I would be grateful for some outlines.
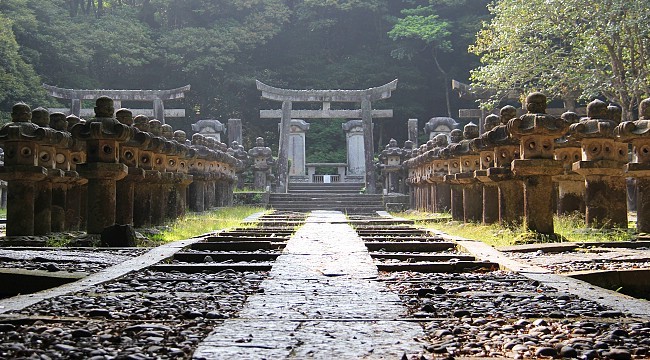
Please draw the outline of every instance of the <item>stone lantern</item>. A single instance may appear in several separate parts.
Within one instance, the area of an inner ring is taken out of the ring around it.
[[[147,132],[141,131],[134,127],[134,121],[132,113],[130,110],[122,108],[116,112],[116,119],[122,124],[131,127],[133,134],[132,138],[120,146],[119,158],[120,162],[128,167],[128,171],[127,176],[117,182],[116,217],[116,223],[123,225],[134,225],[135,191],[136,183],[141,183],[145,181],[145,169],[140,166],[140,153],[141,149],[146,149],[151,141],[151,135]]]
[[[434,185],[434,193],[432,198],[433,206],[433,211],[438,212],[446,212],[451,210],[451,189],[449,184],[444,181],[444,177],[448,172],[448,160],[441,155],[442,150],[449,145],[447,135],[443,134],[438,134],[433,138],[434,146],[430,157],[432,160],[432,173],[431,180]]]
[[[96,100],[95,115],[94,119],[83,124],[79,123],[73,126],[71,130],[73,138],[86,142],[87,162],[77,167],[79,174],[88,179],[87,212],[87,233],[92,234],[100,234],[104,228],[115,225],[116,215],[116,182],[128,175],[128,166],[119,163],[119,152],[120,144],[130,140],[133,135],[133,130],[128,126],[120,123],[114,116],[113,100],[108,97],[101,97]]]
[[[503,226],[510,226],[520,224],[524,213],[523,185],[522,180],[514,175],[511,169],[512,160],[520,158],[520,148],[519,141],[511,136],[507,128],[507,123],[516,117],[516,109],[511,106],[504,106],[500,111],[499,117],[501,124],[494,127],[483,135],[482,140],[484,146],[489,147],[493,147],[493,153],[492,158],[494,165],[488,168],[486,173],[488,178],[497,184],[499,195],[498,205],[499,207],[499,223]]]
[[[193,182],[193,176],[189,174],[188,162],[187,160],[191,155],[191,149],[186,144],[186,135],[184,131],[180,130],[173,131],[173,142],[176,149],[175,154],[177,155],[170,161],[175,161],[175,164],[171,164],[169,160],[170,169],[175,168],[174,187],[174,193],[173,198],[176,204],[172,204],[170,199],[168,204],[169,214],[175,218],[184,216],[187,205],[187,187]]]
[[[85,228],[86,219],[87,191],[87,187],[88,179],[80,176],[76,170],[77,166],[86,162],[86,146],[85,142],[73,138],[73,143],[70,149],[70,163],[69,161],[70,170],[75,172],[75,176],[78,176],[78,181],[70,184],[71,186],[66,195],[66,215],[65,222],[67,230],[77,230]],[[67,127],[66,131],[69,132],[74,125],[86,122],[75,115],[68,115],[66,118]]]
[[[576,212],[584,213],[585,209],[584,196],[585,198],[585,182],[583,177],[579,174],[573,171],[572,166],[573,163],[581,160],[581,144],[573,137],[566,136],[556,139],[555,143],[554,158],[559,161],[562,161],[564,170],[562,174],[555,176],[553,179],[558,185],[557,213],[561,215]],[[580,121],[579,115],[573,112],[566,112],[560,117],[569,124],[573,124]]]
[[[273,163],[272,153],[270,148],[264,146],[264,140],[261,136],[256,139],[256,146],[249,150],[249,156],[252,161],[252,166],[254,174],[254,189],[262,190],[266,190],[268,183],[269,185],[268,178],[271,172],[271,167]]]
[[[452,147],[457,146],[463,139],[463,135],[462,131],[458,129],[453,129],[450,134],[450,144],[445,148],[440,151],[440,157],[447,160],[447,173],[444,178],[445,183],[449,184],[451,189],[451,215],[453,220],[460,221],[464,221],[463,194],[462,186],[456,179],[455,175],[461,171],[460,164],[460,158],[451,151]]]
[[[68,203],[68,195],[69,189],[82,183],[80,176],[76,171],[76,164],[74,164],[72,157],[72,153],[75,148],[75,143],[67,129],[68,122],[65,114],[58,112],[50,114],[50,125],[52,129],[58,132],[59,143],[56,147],[56,154],[54,160],[56,168],[63,173],[63,176],[55,178],[52,186],[51,205],[51,230],[54,232],[60,232],[68,229],[72,230],[66,220],[66,213],[72,213],[78,216],[79,209],[79,205],[77,201],[70,207]],[[87,180],[83,179],[84,184]]]
[[[147,137],[148,141],[138,148],[137,166],[144,171],[144,179],[135,183],[134,191],[133,218],[134,227],[143,227],[150,226],[152,222],[153,200],[157,184],[160,182],[161,176],[160,171],[154,168],[155,162],[155,153],[162,149],[162,139],[150,133],[149,118],[144,115],[138,115],[133,118],[133,126],[138,132],[144,134],[139,136]]]
[[[526,99],[526,108],[528,112],[520,117],[509,121],[507,127],[511,136],[520,140],[521,159],[513,160],[511,167],[513,173],[524,180],[524,223],[527,229],[543,234],[554,234],[553,219],[554,210],[551,199],[553,192],[553,186],[552,177],[563,173],[562,162],[553,158],[555,139],[564,135],[568,128],[568,124],[556,117],[546,114],[546,95],[536,92],[528,95]]]
[[[380,166],[384,179],[384,189],[389,193],[394,193],[399,192],[400,186],[400,177],[402,166],[402,161],[404,160],[405,156],[403,149],[398,146],[396,139],[391,139],[385,149],[379,154]]]
[[[4,149],[4,166],[0,168],[0,178],[8,182],[7,213],[7,219],[6,232],[7,236],[27,236],[34,235],[34,206],[36,198],[38,182],[45,180],[47,176],[47,168],[38,165],[39,145],[39,140],[36,136],[37,125],[31,122],[32,114],[30,107],[22,102],[13,106],[11,116],[13,121],[5,125],[0,129],[0,140]]]
[[[457,144],[450,146],[450,151],[453,156],[458,157],[460,168],[459,172],[454,175],[454,181],[462,186],[463,197],[463,218],[465,222],[477,222],[482,220],[482,185],[474,176],[474,172],[480,169],[480,154],[471,147],[471,141],[479,136],[479,129],[477,125],[470,122],[463,129],[463,140]]]
[[[480,155],[480,168],[474,171],[474,175],[475,179],[481,182],[483,186],[482,202],[483,201],[482,207],[483,211],[482,216],[482,223],[488,225],[499,221],[499,194],[497,184],[487,174],[488,169],[494,166],[494,145],[486,141],[486,133],[495,127],[500,125],[500,119],[498,115],[491,114],[486,117],[484,123],[485,132],[480,137],[475,139],[470,142],[470,147]]]
[[[229,150],[232,156],[239,160],[235,169],[236,175],[237,176],[236,187],[240,189],[244,187],[244,173],[246,169],[246,164],[249,162],[248,155],[243,146],[236,141],[233,141]]]
[[[582,154],[582,160],[573,163],[572,170],[584,177],[586,189],[585,193],[586,223],[587,227],[602,228],[627,228],[627,191],[623,168],[624,164],[628,161],[628,145],[619,141],[616,137],[614,130],[619,123],[608,118],[610,114],[606,104],[599,100],[593,100],[587,107],[587,113],[588,117],[570,126],[570,136],[581,142]]]
[[[38,164],[47,169],[47,177],[38,184],[36,200],[35,201],[35,214],[34,235],[48,235],[52,230],[52,193],[54,185],[65,182],[63,170],[57,168],[56,163],[57,148],[70,146],[71,140],[70,134],[54,130],[50,126],[50,116],[49,111],[41,107],[32,110],[32,122],[40,127],[36,131],[37,138],[42,139],[39,145]],[[64,218],[60,215],[57,220],[57,231],[63,227],[60,221]]]
[[[639,120],[635,121],[627,121],[622,123],[615,128],[615,133],[621,141],[632,144],[632,161],[624,166],[624,170],[627,175],[635,178],[637,186],[637,231],[645,233],[650,232],[650,98],[642,101],[639,105]]]

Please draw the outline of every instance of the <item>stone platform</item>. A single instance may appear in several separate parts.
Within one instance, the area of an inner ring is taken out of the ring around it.
[[[421,352],[423,345],[415,340],[424,336],[419,323],[398,320],[406,311],[397,295],[388,291],[381,283],[375,281],[377,270],[363,242],[346,222],[345,216],[341,212],[315,211],[307,219],[306,223],[289,241],[285,250],[274,265],[269,278],[260,285],[264,292],[251,297],[238,318],[229,320],[214,330],[195,351],[194,358],[265,359],[292,358],[309,358],[324,359],[351,358],[396,359]]]

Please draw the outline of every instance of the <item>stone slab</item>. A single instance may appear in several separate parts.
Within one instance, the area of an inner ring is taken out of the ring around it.
[[[261,283],[262,293],[251,296],[237,319],[227,320],[203,341],[193,355],[195,359],[227,358],[250,359],[306,358],[325,359],[400,358],[404,355],[417,354],[422,345],[413,339],[423,338],[422,328],[416,323],[398,320],[407,313],[398,295],[389,292],[383,283],[370,280],[377,277],[378,272],[363,242],[346,222],[343,213],[324,211],[312,212],[305,224],[288,242],[283,254],[276,261],[268,279]]]

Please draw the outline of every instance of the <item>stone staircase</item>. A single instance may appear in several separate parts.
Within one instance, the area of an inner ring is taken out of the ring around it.
[[[379,211],[384,210],[383,196],[379,194],[360,194],[365,185],[362,183],[331,183],[327,184],[319,183],[291,183],[289,186],[289,192],[285,194],[274,193],[270,194],[269,205],[272,209],[290,211],[298,211],[305,212],[315,210],[333,210],[356,214],[367,214]]]

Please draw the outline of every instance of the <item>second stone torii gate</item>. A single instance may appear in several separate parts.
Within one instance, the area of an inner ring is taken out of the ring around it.
[[[262,98],[282,102],[282,110],[260,110],[260,118],[281,118],[278,163],[278,185],[276,191],[284,193],[288,192],[288,174],[289,170],[288,159],[289,135],[292,118],[307,119],[334,119],[338,118],[345,119],[361,119],[363,125],[365,156],[366,170],[365,177],[366,191],[371,194],[376,192],[375,184],[376,178],[373,161],[374,159],[372,125],[372,118],[389,118],[393,116],[393,110],[372,110],[372,101],[390,98],[391,92],[397,88],[397,78],[391,82],[381,86],[362,90],[296,90],[276,88],[256,80],[257,87],[262,93]],[[323,107],[319,110],[292,110],[292,102],[321,102]],[[360,109],[342,110],[331,110],[330,106],[332,102],[360,103]]]

